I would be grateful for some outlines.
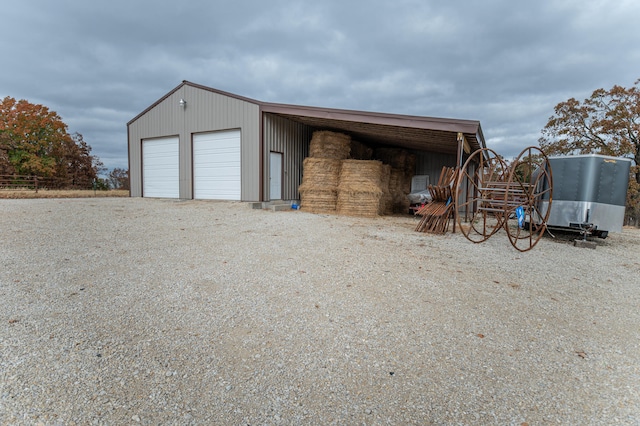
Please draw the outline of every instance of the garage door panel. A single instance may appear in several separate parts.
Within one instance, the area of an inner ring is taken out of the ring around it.
[[[234,130],[194,135],[193,142],[194,172],[194,198],[200,199],[241,200],[241,171],[240,130]]]
[[[170,198],[179,198],[179,140],[176,136],[175,137],[161,138],[144,140],[142,149],[143,153],[143,197]]]

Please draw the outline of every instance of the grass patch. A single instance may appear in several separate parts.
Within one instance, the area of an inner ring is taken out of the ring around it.
[[[33,190],[10,190],[0,190],[0,199],[24,199],[47,198],[92,198],[115,197],[129,197],[129,190],[110,190],[106,191],[102,190],[95,191],[91,190],[52,190],[40,189],[37,193]]]

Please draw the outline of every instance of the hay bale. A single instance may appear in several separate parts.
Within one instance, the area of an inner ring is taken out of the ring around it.
[[[314,213],[335,213],[337,206],[337,190],[335,189],[330,190],[322,189],[305,189],[301,187],[300,191],[301,203],[301,210],[304,211]]]
[[[411,176],[411,178],[415,175],[416,171],[416,166],[417,158],[415,154],[413,154],[409,153],[406,158],[405,161],[405,165],[404,169],[406,173],[406,174]]]
[[[403,170],[408,174],[415,175],[416,158],[415,154],[410,153],[404,149],[394,148],[378,148],[375,152],[375,158],[386,164],[390,165],[394,168]]]
[[[395,168],[391,168],[389,187],[392,197],[392,203],[393,205],[392,210],[397,213],[407,212],[410,205],[410,202],[407,196],[410,191],[410,180],[403,169]]]
[[[328,131],[314,131],[310,144],[310,157],[317,158],[322,158],[343,160],[349,158],[351,146],[351,140],[350,136],[340,133]]]
[[[404,169],[406,164],[407,156],[410,154],[405,150],[397,148],[377,148],[375,152],[375,158],[385,163],[390,165],[394,168],[399,169]]]
[[[308,157],[303,162],[303,176],[302,183],[299,188],[301,200],[301,210],[316,213],[331,213],[336,211],[337,199],[337,190],[342,162],[341,160],[322,158],[314,158]]]
[[[343,215],[347,215],[367,217],[375,217],[379,214],[380,206],[381,192],[376,193],[368,192],[360,192],[338,191],[337,206],[337,213]]]
[[[352,140],[350,150],[350,158],[358,160],[371,160],[373,157],[373,149],[362,143],[357,141]]]
[[[338,185],[342,164],[342,160],[322,158],[315,158],[307,157],[303,162],[303,174],[302,183],[300,188],[306,187],[307,188],[314,187],[328,189],[336,189]]]
[[[380,203],[379,215],[387,215],[393,213],[393,196],[391,192],[390,188],[391,166],[384,164],[382,169],[381,180],[381,188],[383,192]]]
[[[358,192],[381,192],[381,181],[383,166],[382,162],[374,160],[343,160],[339,180],[339,190]]]
[[[345,160],[342,164],[338,188],[337,207],[336,211],[340,214],[373,217],[378,215],[380,210],[380,205],[383,192],[382,185],[383,164],[379,161],[353,160]]]

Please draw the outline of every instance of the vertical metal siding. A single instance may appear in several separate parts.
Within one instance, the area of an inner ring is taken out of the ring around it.
[[[302,162],[308,155],[312,131],[310,127],[276,115],[264,113],[264,130],[263,135],[265,150],[263,169],[264,170],[263,187],[266,200],[270,199],[269,189],[269,152],[279,152],[283,154],[283,180],[282,199],[287,200],[299,199],[298,189],[302,180]]]
[[[445,154],[422,151],[417,151],[413,153],[416,155],[416,174],[421,175],[429,175],[429,179],[431,184],[437,183],[443,167],[445,166],[450,167],[456,167],[456,154]]]
[[[142,195],[142,166],[141,147],[143,139],[172,135],[179,135],[180,143],[179,151],[180,179],[180,198],[187,199],[193,198],[193,170],[192,135],[195,133],[234,129],[241,129],[241,197],[243,201],[259,201],[260,183],[259,167],[260,163],[259,116],[259,105],[188,85],[184,85],[128,126],[129,144],[131,191],[133,197]],[[187,102],[185,109],[179,106],[179,99],[183,99]]]

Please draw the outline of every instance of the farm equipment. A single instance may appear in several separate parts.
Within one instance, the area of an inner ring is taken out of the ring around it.
[[[472,242],[479,243],[485,241],[501,229],[505,229],[512,246],[520,251],[527,251],[533,248],[544,234],[550,212],[553,188],[553,177],[548,157],[537,147],[528,147],[523,150],[509,167],[503,159],[490,149],[480,149],[471,154],[460,171],[456,184],[456,220],[463,235]]]
[[[443,167],[439,180],[437,185],[429,185],[428,189],[430,193],[432,201],[418,209],[416,214],[422,217],[416,228],[417,232],[426,232],[438,234],[443,234],[447,232],[449,225],[450,218],[452,218],[454,214],[453,187],[457,176],[457,169],[447,167]]]

